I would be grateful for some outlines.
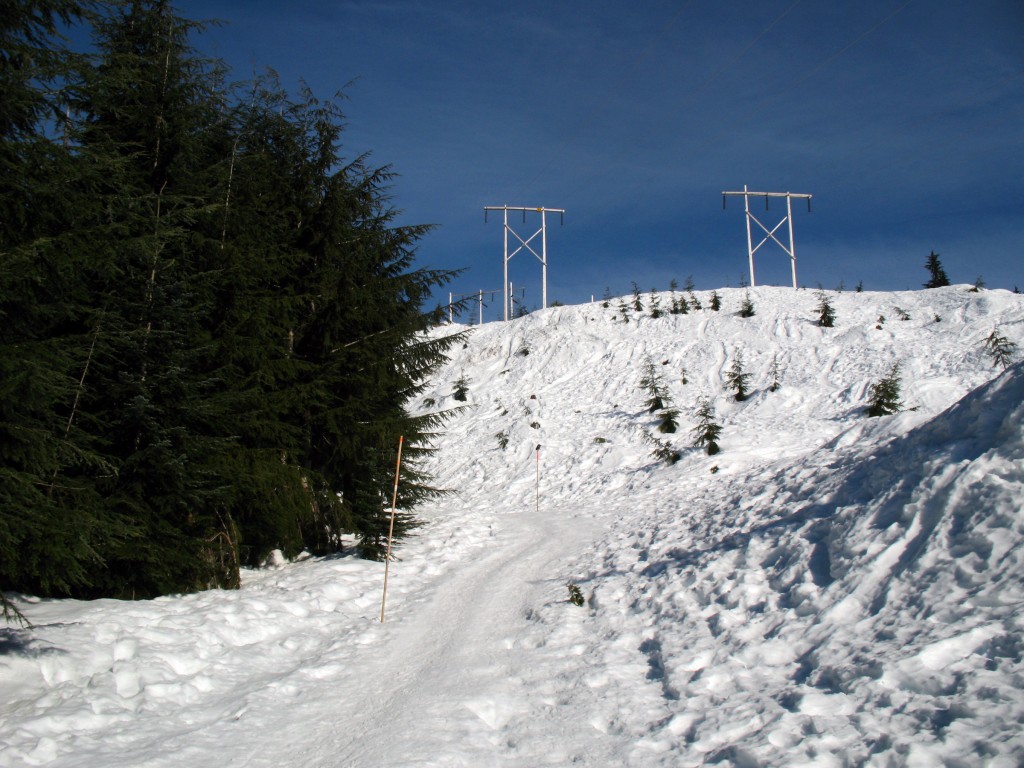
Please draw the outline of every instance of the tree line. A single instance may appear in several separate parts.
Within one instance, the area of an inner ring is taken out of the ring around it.
[[[168,1],[17,0],[0,23],[0,588],[42,595],[141,597],[239,584],[239,567],[258,563],[273,549],[327,553],[341,550],[343,535],[355,534],[363,557],[382,558],[398,436],[406,440],[396,533],[402,535],[417,523],[407,510],[436,491],[416,467],[445,413],[411,417],[404,408],[456,339],[424,335],[440,314],[423,310],[432,290],[452,279],[453,272],[414,267],[415,249],[430,227],[397,225],[389,191],[393,172],[341,154],[343,119],[337,107],[305,90],[292,97],[271,74],[233,85],[224,63],[199,56],[189,43],[202,24],[180,17]],[[90,51],[73,52],[58,34],[67,24],[90,31]]]

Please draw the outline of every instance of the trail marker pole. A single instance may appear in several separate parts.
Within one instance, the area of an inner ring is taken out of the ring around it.
[[[396,513],[397,496],[402,449],[404,437],[400,435],[397,454],[393,498],[393,502],[391,512],[387,546],[386,550],[384,584],[383,589],[381,609],[380,622],[384,624],[390,560],[393,536],[393,531]]]
[[[542,263],[542,308],[547,308],[547,261],[546,212],[559,212],[563,225],[565,210],[542,207],[531,208],[510,206],[484,206],[486,224],[488,211],[497,210],[503,211],[504,223],[504,279],[503,283],[507,292],[504,298],[504,321],[509,320],[509,311],[512,298],[509,288],[508,269],[508,261],[525,248]],[[509,210],[522,212],[524,225],[527,212],[536,212],[541,214],[541,226],[537,231],[525,239],[509,226]],[[513,252],[509,254],[509,232],[519,241],[520,245]],[[530,244],[537,236],[541,234],[541,254],[537,252]]]
[[[540,484],[540,452],[541,446],[538,444],[536,448],[536,510],[539,515]]]
[[[744,200],[747,234],[749,266],[751,288],[756,286],[754,263],[754,253],[770,239],[780,246],[791,259],[793,289],[797,287],[795,247],[791,204],[792,198],[806,199],[809,213],[811,209],[811,194],[783,192],[752,192],[744,185],[744,191],[722,191],[724,210],[727,196],[743,196]],[[751,212],[749,202],[750,197],[764,197],[766,211],[768,207],[768,202],[770,197],[785,197],[787,209],[786,216],[770,230]],[[752,240],[751,221],[755,222],[767,235],[754,247]],[[775,234],[784,223],[788,223],[788,246],[778,239]]]

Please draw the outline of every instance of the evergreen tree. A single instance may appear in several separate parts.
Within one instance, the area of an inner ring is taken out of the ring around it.
[[[718,290],[713,290],[712,295],[710,301],[710,308],[714,311],[719,311],[721,307],[721,299],[717,291]]]
[[[894,414],[902,410],[903,404],[900,399],[901,392],[900,365],[898,361],[892,365],[888,374],[869,388],[869,403],[866,414],[871,417],[875,417]]]
[[[634,312],[642,312],[643,308],[642,299],[641,301],[639,285],[633,281],[632,286],[633,301],[632,304]]]
[[[818,325],[822,327],[833,327],[835,318],[835,314],[834,309],[830,300],[824,291],[818,291],[818,296],[819,302],[817,310],[818,314]]]
[[[718,441],[721,431],[721,426],[717,424],[714,409],[709,399],[702,397],[698,402],[697,423],[692,432],[694,436],[694,444],[698,447],[706,447],[707,455],[714,455],[720,452]]]
[[[673,407],[669,407],[662,410],[658,414],[659,422],[658,427],[658,431],[662,433],[675,433],[678,428],[678,422],[680,413],[678,409]]]
[[[985,287],[985,283],[982,276],[978,275],[970,291],[970,292],[979,293]]]
[[[726,375],[726,381],[731,388],[735,391],[735,399],[738,401],[744,401],[748,395],[748,383],[751,375],[743,370],[742,354],[737,352],[732,365]]]
[[[755,308],[748,292],[747,292],[741,304],[739,315],[741,317],[748,318],[755,315]]]
[[[650,413],[664,409],[669,401],[668,391],[653,361],[648,358],[644,365],[644,372],[639,385],[648,395],[645,406]]]
[[[769,372],[771,378],[771,382],[769,386],[769,391],[774,392],[778,390],[781,386],[781,375],[777,352],[773,357]]]
[[[400,435],[406,439],[396,535],[415,525],[410,509],[437,492],[417,467],[445,413],[411,417],[404,408],[458,337],[435,338],[422,333],[439,318],[421,308],[428,295],[454,273],[412,268],[415,246],[430,228],[395,225],[387,191],[392,173],[340,157],[341,115],[306,92],[292,101],[270,77],[237,97],[225,87],[222,66],[196,58],[187,41],[198,25],[177,17],[167,1],[130,0],[94,18],[96,62],[54,74],[65,84],[56,103],[40,70],[17,75],[3,61],[0,155],[13,183],[0,190],[0,207],[19,214],[0,218],[0,586],[38,594],[139,596],[237,584],[240,564],[259,562],[269,550],[336,552],[346,531],[360,535],[363,555],[379,558],[390,505],[393,455]],[[3,14],[0,34],[30,47],[77,3],[25,3],[27,20]],[[54,115],[63,115],[58,141],[47,134]]]
[[[649,305],[651,309],[650,316],[654,319],[660,318],[663,314],[660,304],[660,300],[653,288],[650,294]]]
[[[1002,366],[1004,370],[1011,364],[1016,348],[1016,344],[1000,333],[997,328],[994,328],[990,336],[985,339],[984,344],[986,351],[993,360],[995,366]]]
[[[467,400],[469,380],[463,373],[456,381],[454,384],[452,398],[463,403]]]
[[[930,279],[922,285],[925,289],[949,286],[950,282],[939,259],[939,255],[932,251],[926,261],[925,267],[928,271],[930,275]]]
[[[68,594],[89,586],[91,570],[101,565],[106,546],[131,532],[111,515],[92,479],[116,471],[93,436],[82,428],[81,396],[95,357],[98,338],[91,328],[87,244],[68,235],[82,211],[97,208],[93,197],[83,194],[85,179],[73,148],[66,143],[65,108],[75,88],[83,58],[69,52],[56,33],[59,27],[85,15],[91,3],[24,0],[0,12],[0,174],[5,182],[0,187],[0,588],[43,594]],[[5,618],[17,613],[3,600]]]

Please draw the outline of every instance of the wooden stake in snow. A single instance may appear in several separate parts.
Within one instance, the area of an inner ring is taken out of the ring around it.
[[[396,464],[393,498],[385,560],[385,570],[380,621],[384,624],[387,591],[393,534],[394,523],[396,514],[397,496],[402,449],[404,436],[400,436],[399,440]]]
[[[539,515],[539,501],[540,495],[539,491],[540,487],[540,452],[541,446],[538,444],[536,448],[536,478],[537,476],[536,485],[536,510]]]

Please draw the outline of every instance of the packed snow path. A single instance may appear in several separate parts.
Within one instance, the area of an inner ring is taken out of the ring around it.
[[[281,564],[245,574],[243,589],[133,603],[20,600],[35,628],[7,628],[0,637],[0,766],[484,766],[770,766],[1014,766],[1024,764],[1024,516],[1024,365],[1000,373],[981,345],[994,327],[1024,348],[1024,300],[1003,290],[973,294],[960,286],[922,292],[835,294],[836,328],[816,326],[814,292],[761,288],[750,291],[757,315],[736,317],[743,291],[725,289],[721,312],[708,310],[709,292],[698,293],[703,309],[659,318],[629,310],[623,323],[617,302],[548,310],[515,322],[477,327],[432,384],[424,410],[453,406],[453,382],[465,374],[471,394],[429,461],[441,484],[458,492],[419,511],[429,524],[401,546],[392,574],[386,624],[378,621],[383,566],[345,557]],[[659,434],[638,382],[652,361],[681,412],[679,433]],[[878,420],[863,417],[868,390],[898,360],[902,367],[906,412]],[[721,455],[710,457],[690,446],[695,401],[709,396],[723,429]],[[738,354],[752,376],[750,400],[736,403],[722,381]],[[652,438],[682,452],[671,466],[652,457]],[[587,600],[582,608],[569,603],[566,582],[578,583]],[[768,391],[773,360],[782,368],[782,388]]]

